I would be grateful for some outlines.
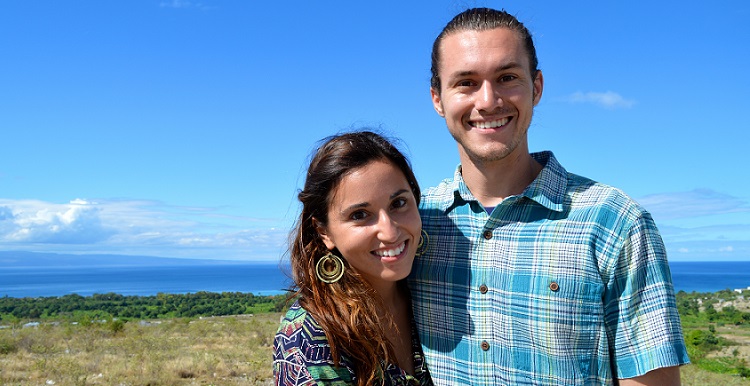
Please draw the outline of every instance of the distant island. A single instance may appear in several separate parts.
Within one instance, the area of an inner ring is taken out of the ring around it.
[[[181,258],[173,258],[138,255],[98,254],[68,254],[20,251],[0,251],[0,268],[27,268],[44,267],[48,268],[61,267],[71,268],[76,266],[89,267],[137,266],[143,267],[173,265],[230,264],[243,264],[254,263],[254,261],[240,260]],[[271,264],[275,262],[263,261],[258,261],[259,264]]]

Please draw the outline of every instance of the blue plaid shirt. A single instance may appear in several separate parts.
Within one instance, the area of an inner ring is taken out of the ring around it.
[[[548,151],[531,155],[545,167],[521,195],[506,197],[489,215],[467,188],[458,168],[453,178],[426,192],[420,207],[424,230],[428,233],[427,250],[415,262],[410,281],[416,322],[428,367],[436,385],[609,385],[616,378],[632,378],[654,369],[688,363],[664,245],[650,214],[619,190],[567,172]]]

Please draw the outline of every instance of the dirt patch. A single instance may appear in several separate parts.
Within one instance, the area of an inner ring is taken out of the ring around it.
[[[712,357],[734,357],[745,360],[750,362],[750,329],[746,326],[739,326],[726,325],[716,327],[716,333],[718,336],[734,343],[735,345],[727,346],[718,351],[712,353],[707,356]],[[742,312],[750,312],[750,291],[743,291],[742,295],[735,299],[728,301],[723,301],[713,305],[719,312],[725,307],[732,306]]]
[[[707,357],[711,358],[718,357],[735,357],[739,359],[743,359],[746,361],[750,361],[750,342],[746,342],[746,343],[742,345],[732,346],[727,346],[718,351],[710,353]],[[735,341],[733,336],[729,335],[722,335],[722,337]]]
[[[732,306],[738,310],[744,312],[750,312],[750,290],[742,290],[735,299],[730,300],[726,300],[718,299],[718,302],[714,303],[713,305],[716,310],[719,311],[726,307]]]

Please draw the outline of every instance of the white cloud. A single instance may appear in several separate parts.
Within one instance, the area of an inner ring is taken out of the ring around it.
[[[683,192],[652,194],[638,199],[641,204],[659,220],[670,220],[684,218],[691,218],[712,215],[745,212],[750,212],[750,206],[747,201],[722,193],[709,189],[696,189],[691,191]]]
[[[189,1],[183,0],[171,0],[173,1],[165,2],[161,2],[160,5],[161,7],[180,8],[184,8],[189,7],[193,4]]]
[[[747,260],[750,256],[750,240],[746,239],[733,239],[729,245],[726,240],[717,240],[714,238],[704,237],[708,235],[698,233],[696,238],[675,238],[664,235],[664,242],[668,252],[668,258],[671,260],[712,260],[716,261],[725,260]]]
[[[65,253],[92,253],[143,254],[167,257],[190,257],[197,258],[277,260],[284,251],[288,231],[279,229],[281,220],[251,218],[217,214],[218,208],[189,208],[165,205],[159,202],[144,200],[93,200],[75,199],[66,204],[58,204],[35,200],[14,200],[0,199],[0,248],[9,249]]]
[[[611,91],[605,92],[575,92],[564,99],[571,103],[589,103],[610,109],[621,108],[630,108],[637,103],[633,100],[626,99],[618,93]]]
[[[716,260],[747,259],[750,255],[750,204],[747,200],[709,189],[696,189],[690,191],[654,194],[637,199],[654,217],[671,257],[691,260]]]
[[[5,203],[0,218],[2,222],[0,240],[12,243],[37,243],[78,244],[93,243],[105,240],[112,232],[101,223],[96,206],[82,200],[75,200],[67,204],[53,205],[31,200],[16,201],[10,205]]]
[[[9,207],[2,206],[1,208],[0,206],[0,221],[13,219],[12,218],[14,217],[12,211]]]
[[[211,7],[199,2],[190,1],[186,0],[172,0],[170,1],[164,1],[158,4],[160,7],[167,8],[178,8],[176,9],[185,8],[195,8],[204,10],[213,8]]]

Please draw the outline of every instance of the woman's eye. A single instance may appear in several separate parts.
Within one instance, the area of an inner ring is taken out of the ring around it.
[[[356,221],[361,220],[366,218],[367,216],[366,212],[362,211],[357,211],[353,213],[350,216],[351,219]]]
[[[399,198],[395,200],[394,201],[392,205],[393,208],[400,208],[406,206],[407,202],[408,201],[404,198]]]

